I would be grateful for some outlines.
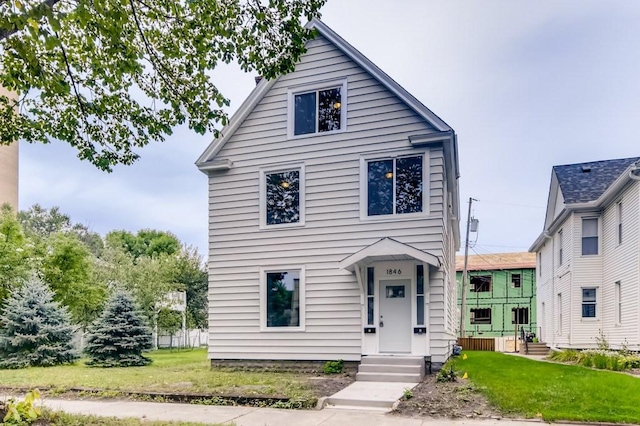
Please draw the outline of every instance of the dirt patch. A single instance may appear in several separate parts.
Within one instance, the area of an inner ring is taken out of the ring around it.
[[[314,394],[317,398],[331,396],[354,382],[355,378],[350,375],[324,375],[322,376],[312,377],[307,380],[313,390]]]
[[[459,418],[501,418],[500,414],[491,407],[486,399],[481,393],[474,389],[472,384],[468,380],[458,379],[454,382],[437,383],[435,374],[426,377],[424,381],[412,390],[413,396],[408,399],[403,398],[393,413],[397,415],[412,417]]]

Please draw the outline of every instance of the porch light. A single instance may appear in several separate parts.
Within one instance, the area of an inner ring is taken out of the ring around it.
[[[341,108],[341,102],[335,102],[333,105],[334,109],[338,109]]]
[[[281,182],[280,186],[285,189],[288,189],[290,186],[289,182],[285,181]]]
[[[389,179],[393,178],[393,172],[388,172],[385,174],[385,178]]]

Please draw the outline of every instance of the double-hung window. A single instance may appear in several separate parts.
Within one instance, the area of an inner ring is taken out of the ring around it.
[[[346,80],[334,82],[328,82],[319,87],[304,87],[289,91],[289,137],[344,131],[346,126]]]
[[[582,218],[582,255],[597,255],[599,250],[598,223],[598,218]]]
[[[364,173],[366,190],[363,194],[366,198],[364,213],[368,217],[374,217],[422,213],[426,211],[425,188],[425,155],[421,154],[391,158],[372,159],[364,161]]]
[[[260,197],[261,227],[266,228],[282,226],[300,226],[304,225],[304,208],[305,204],[304,197],[305,190],[304,181],[304,165],[290,167],[267,169],[263,169],[260,173]]]
[[[620,203],[617,203],[617,235],[618,245],[622,244],[623,238],[623,219],[622,202],[618,202]]]
[[[596,288],[582,288],[582,318],[596,318],[597,297]]]

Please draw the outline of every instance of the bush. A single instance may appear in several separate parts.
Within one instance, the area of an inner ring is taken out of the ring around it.
[[[437,373],[436,380],[438,382],[452,382],[456,381],[457,373],[453,368],[454,364],[453,360],[450,359],[443,365],[441,370]]]
[[[328,361],[324,364],[323,371],[326,374],[337,374],[342,373],[344,367],[344,363],[343,360],[339,360],[335,361]]]
[[[579,364],[586,367],[618,371],[622,371],[640,367],[640,355],[626,350],[619,351],[598,349],[583,350],[585,351],[567,350],[553,352],[549,357],[549,359],[560,362]]]
[[[1,424],[6,425],[17,425],[30,424],[38,419],[42,415],[40,408],[36,406],[35,402],[40,396],[39,390],[33,390],[26,393],[23,401],[16,402],[16,399],[10,398],[4,406],[6,413]]]
[[[69,312],[53,300],[53,292],[42,282],[36,279],[32,279],[13,292],[6,302],[0,320],[0,368],[24,368],[32,366],[51,366],[75,362],[79,357],[72,343],[73,328]]]
[[[90,328],[85,352],[91,359],[87,364],[91,366],[104,367],[118,367],[141,366],[150,364],[152,360],[142,356],[142,352],[152,348],[152,333],[143,320],[143,316],[138,310],[132,298],[127,292],[120,290],[114,293],[108,301],[102,314]]]

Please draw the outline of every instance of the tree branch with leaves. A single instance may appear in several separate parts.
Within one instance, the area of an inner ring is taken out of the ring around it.
[[[2,0],[0,4],[0,85],[19,95],[15,97],[0,96],[0,144],[8,144],[19,139],[29,142],[47,143],[54,139],[67,142],[77,149],[79,158],[90,162],[100,169],[110,171],[116,164],[130,164],[138,158],[138,150],[148,144],[165,140],[176,126],[185,124],[196,133],[212,132],[216,136],[229,119],[225,110],[230,101],[216,88],[210,72],[223,63],[237,62],[244,71],[255,71],[269,79],[291,71],[302,53],[307,40],[313,37],[312,31],[304,28],[302,22],[319,16],[319,10],[326,0],[189,0]]]

